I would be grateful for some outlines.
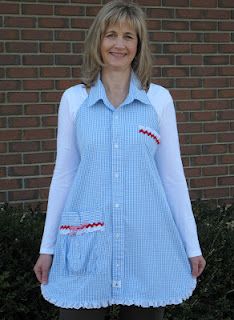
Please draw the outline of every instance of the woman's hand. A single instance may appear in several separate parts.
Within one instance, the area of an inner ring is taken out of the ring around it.
[[[53,257],[53,255],[49,254],[40,254],[40,255],[33,269],[39,282],[42,284],[46,284],[48,281],[48,276],[50,268],[52,263]]]
[[[189,258],[192,270],[192,273],[193,277],[197,277],[200,276],[203,271],[205,267],[206,263],[205,258],[204,260],[203,256],[194,256],[196,257],[191,257]]]

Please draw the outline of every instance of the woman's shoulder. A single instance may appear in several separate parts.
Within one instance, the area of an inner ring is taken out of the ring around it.
[[[88,93],[84,84],[80,83],[81,84],[77,84],[70,87],[66,89],[65,90],[63,94],[68,98],[73,98],[73,97],[77,98],[77,96],[86,98]]]
[[[148,93],[148,96],[154,99],[155,98],[156,98],[162,102],[167,103],[171,101],[172,99],[172,97],[168,89],[164,87],[161,85],[155,83],[151,83],[147,95]]]

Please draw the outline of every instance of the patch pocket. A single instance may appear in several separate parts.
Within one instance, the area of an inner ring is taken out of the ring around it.
[[[156,150],[159,143],[160,145],[160,136],[158,132],[152,128],[142,125],[138,125],[138,133],[142,135],[143,141],[151,153],[153,153],[153,155]]]
[[[64,213],[61,220],[59,228],[59,232],[60,236],[64,238],[65,262],[66,268],[69,274],[79,275],[98,272],[97,267],[97,259],[104,258],[101,255],[101,243],[103,243],[103,232],[105,229],[105,225],[102,212],[88,211],[83,211],[72,214]]]

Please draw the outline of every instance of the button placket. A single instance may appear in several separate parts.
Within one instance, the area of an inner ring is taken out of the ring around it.
[[[123,212],[122,214],[123,207],[122,203],[123,195],[123,189],[121,175],[121,164],[122,160],[121,145],[121,136],[120,115],[115,114],[116,110],[113,115],[112,130],[112,178],[112,190],[113,212],[113,257],[112,274],[112,278],[113,296],[118,296],[119,290],[122,286],[121,281],[122,270],[123,262],[123,241],[121,232],[123,220]],[[121,111],[119,109],[118,113]]]

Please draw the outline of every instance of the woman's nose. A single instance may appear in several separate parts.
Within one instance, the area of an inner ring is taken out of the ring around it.
[[[117,37],[116,40],[115,45],[116,47],[120,47],[120,48],[124,47],[124,41],[122,37]]]

